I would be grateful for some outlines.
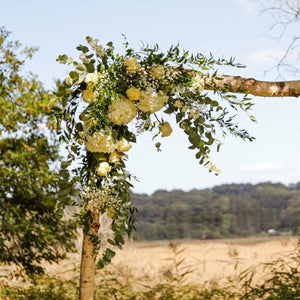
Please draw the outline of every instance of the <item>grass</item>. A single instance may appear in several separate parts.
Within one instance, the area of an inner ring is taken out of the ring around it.
[[[297,247],[297,238],[285,238],[252,239],[247,241],[245,239],[220,241],[181,241],[167,245],[166,242],[151,243],[136,244],[129,243],[125,250],[118,254],[113,264],[98,273],[96,283],[96,294],[95,299],[116,299],[120,300],[131,299],[141,300],[146,299],[268,299],[300,299],[300,272]],[[0,289],[0,300],[22,299],[73,300],[78,299],[78,256],[72,258],[72,263],[67,262],[58,266],[48,266],[49,275],[36,278],[30,283],[13,282],[8,280],[3,280]]]

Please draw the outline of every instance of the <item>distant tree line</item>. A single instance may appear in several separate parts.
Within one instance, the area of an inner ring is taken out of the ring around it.
[[[275,232],[279,234],[289,233],[296,233],[300,218],[300,183],[288,185],[266,182],[258,184],[226,184],[207,189],[185,192],[181,190],[174,190],[169,192],[165,190],[158,190],[150,196],[146,194],[133,194],[134,203],[138,210],[136,226],[137,231],[136,235],[138,239],[143,240],[171,239],[184,238],[206,239],[223,238],[254,235]]]

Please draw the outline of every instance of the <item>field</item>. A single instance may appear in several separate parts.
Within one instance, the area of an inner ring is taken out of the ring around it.
[[[162,241],[138,243],[128,242],[124,250],[118,252],[111,265],[99,271],[96,277],[95,299],[143,300],[152,299],[176,300],[189,299],[213,300],[236,299],[300,299],[300,282],[299,253],[297,248],[298,237],[263,237],[223,240],[188,240]],[[73,300],[78,299],[78,291],[80,256],[80,248],[78,253],[70,255],[69,259],[58,265],[46,265],[48,275],[35,278],[34,283],[24,282],[9,276],[10,267],[0,267],[0,300],[12,299],[43,300]],[[265,285],[259,285],[268,279],[272,279]]]
[[[221,284],[229,276],[236,276],[242,271],[248,268],[260,268],[261,264],[271,262],[279,258],[287,258],[291,253],[295,253],[298,241],[298,237],[253,237],[248,238],[221,240],[184,240],[172,241],[171,247],[169,241],[163,241],[136,243],[128,243],[123,251],[118,251],[116,256],[113,261],[112,265],[107,268],[110,272],[125,280],[131,280],[141,284],[150,280],[159,282],[161,278],[175,272],[174,267],[176,263],[180,262],[181,271],[188,270],[193,271],[185,276],[188,283],[193,284],[216,283]],[[70,279],[78,276],[79,255],[73,255],[69,261],[58,266],[56,265],[49,266],[50,273],[60,274],[63,278]],[[257,276],[256,280],[262,279]]]

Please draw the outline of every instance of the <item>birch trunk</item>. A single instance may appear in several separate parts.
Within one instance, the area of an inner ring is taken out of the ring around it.
[[[89,230],[86,234],[84,231],[83,236],[82,253],[81,258],[80,281],[80,300],[94,300],[94,292],[95,270],[95,260],[96,258],[95,247],[91,239],[91,236],[97,234],[100,226],[99,221],[99,213],[94,213],[90,215],[92,216],[92,221],[90,225]]]
[[[227,91],[235,93],[250,94],[254,96],[271,97],[300,97],[300,80],[286,81],[262,81],[252,78],[244,78],[239,76],[223,75],[217,75],[218,79],[214,79],[209,75],[204,75],[203,73],[202,77],[205,83],[204,88],[206,90],[214,90]],[[184,69],[184,72],[188,73],[192,75],[196,75],[198,73],[191,69]]]
[[[218,80],[212,80],[211,77],[206,75],[205,77],[204,75],[205,87],[206,90],[214,90],[215,88],[219,90],[227,90],[231,92],[237,93],[250,94],[255,96],[270,97],[300,97],[300,80],[288,81],[262,81],[251,78],[245,78],[238,76],[218,75]]]

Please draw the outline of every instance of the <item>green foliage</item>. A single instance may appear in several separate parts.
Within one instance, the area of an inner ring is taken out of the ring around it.
[[[125,38],[125,54],[115,54],[113,42],[107,42],[106,46],[98,45],[98,40],[86,36],[88,46],[80,45],[76,48],[80,53],[80,63],[65,55],[61,55],[57,58],[58,63],[71,65],[71,70],[65,80],[58,85],[56,93],[57,100],[53,110],[60,127],[60,137],[67,145],[69,152],[67,166],[71,166],[76,160],[79,166],[72,169],[73,181],[82,188],[81,200],[78,204],[81,208],[81,220],[86,234],[92,224],[91,215],[105,214],[113,220],[111,228],[114,232],[114,237],[108,242],[113,246],[121,248],[124,243],[123,236],[130,233],[134,227],[134,209],[131,205],[129,189],[132,187],[131,176],[125,169],[126,156],[124,152],[130,149],[130,143],[135,143],[137,135],[145,131],[155,131],[154,138],[169,136],[173,132],[170,124],[164,121],[162,112],[168,115],[173,115],[180,128],[186,133],[191,144],[189,148],[196,151],[196,159],[210,171],[219,176],[220,170],[212,164],[208,155],[214,145],[218,150],[221,144],[217,137],[229,133],[246,140],[253,140],[246,130],[240,130],[234,120],[235,109],[247,111],[253,106],[247,97],[238,99],[225,88],[220,90],[216,84],[217,75],[216,66],[225,65],[241,67],[232,60],[216,59],[199,54],[195,55],[180,50],[179,45],[173,46],[163,54],[157,45],[152,46],[144,45],[138,52],[131,48]],[[211,71],[210,77],[214,88],[213,94],[203,94],[204,86],[203,72]],[[110,262],[112,256],[109,248],[98,263],[97,267],[102,267]],[[101,190],[101,203],[95,204],[97,190]],[[101,241],[95,236],[93,240],[98,247]],[[159,152],[161,143],[156,142],[155,146]],[[117,205],[110,202],[113,197]]]
[[[68,220],[63,219],[63,209],[70,201],[71,187],[68,183],[68,174],[60,173],[58,165],[60,159],[57,138],[55,132],[56,128],[54,120],[49,116],[50,106],[55,99],[32,74],[24,75],[24,69],[25,60],[33,55],[36,49],[28,48],[23,48],[19,42],[8,41],[8,32],[0,28],[0,104],[1,108],[0,123],[0,131],[2,135],[0,139],[0,262],[10,264],[14,264],[22,268],[29,274],[43,272],[41,265],[42,261],[55,262],[65,257],[65,251],[74,250],[75,224]]]
[[[261,183],[256,185],[246,184],[231,184],[216,186],[211,189],[193,190],[186,192],[178,190],[170,191],[158,190],[150,196],[143,194],[132,194],[133,202],[138,210],[136,226],[136,235],[138,239],[150,240],[190,238],[201,239],[224,238],[253,235],[266,234],[269,229],[275,229],[277,234],[296,233],[300,217],[300,194],[299,190],[279,184]]]
[[[0,299],[3,300],[41,300],[73,300],[78,299],[78,289],[74,281],[61,280],[54,277],[47,276],[43,275],[44,276],[34,276],[34,282],[26,285],[26,287],[20,286],[0,285]]]

